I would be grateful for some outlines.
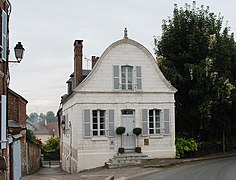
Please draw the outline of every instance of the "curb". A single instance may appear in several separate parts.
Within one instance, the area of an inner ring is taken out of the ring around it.
[[[78,178],[81,180],[92,180],[96,179],[101,180],[114,180],[114,176],[112,175],[108,176],[98,175],[83,175]]]
[[[182,164],[190,162],[195,162],[199,161],[206,160],[218,159],[223,158],[236,156],[236,152],[235,154],[228,154],[216,156],[202,157],[198,158],[186,159],[181,160],[177,160],[173,162],[165,163],[154,165],[145,165],[142,167],[147,168],[159,168],[168,167],[173,165]]]

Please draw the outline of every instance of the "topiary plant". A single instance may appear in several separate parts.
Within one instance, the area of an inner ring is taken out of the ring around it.
[[[116,134],[121,135],[121,148],[119,148],[119,152],[122,153],[124,153],[124,149],[122,147],[122,134],[126,133],[125,132],[125,130],[126,128],[122,126],[118,127],[116,129]]]
[[[137,145],[136,149],[138,149],[135,151],[141,152],[141,148],[137,148],[139,147],[138,141],[138,137],[142,132],[142,128],[137,127],[133,129],[133,133],[137,136]]]
[[[119,127],[117,127],[116,132],[116,134],[121,135],[125,133],[125,127],[121,126]]]
[[[142,132],[142,128],[137,127],[133,129],[133,133],[137,136],[139,136]]]

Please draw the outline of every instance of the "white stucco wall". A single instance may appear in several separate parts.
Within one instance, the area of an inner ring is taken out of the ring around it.
[[[115,128],[121,125],[121,109],[133,109],[135,112],[135,127],[142,127],[142,117],[141,113],[142,109],[161,109],[161,119],[163,120],[163,109],[169,109],[170,113],[170,135],[164,135],[139,137],[139,144],[142,148],[142,152],[152,158],[168,158],[175,157],[175,137],[174,94],[176,90],[168,83],[160,71],[153,57],[143,46],[132,40],[124,39],[114,43],[103,53],[92,72],[90,74],[80,85],[76,87],[75,91],[65,103],[63,103],[63,115],[68,114],[68,119],[71,123],[70,130],[66,131],[66,134],[63,134],[63,143],[65,147],[73,151],[70,162],[66,158],[68,159],[68,152],[63,154],[62,160],[67,161],[61,164],[67,164],[70,163],[73,169],[77,168],[77,171],[79,171],[96,167],[101,166],[116,154],[120,144],[120,137],[116,135],[111,138],[106,136],[104,137],[99,137],[83,138],[83,110],[88,109],[92,110],[99,109],[106,110],[106,117],[108,116],[107,112],[111,109],[114,110],[115,120]],[[113,66],[116,65],[123,66],[121,65],[142,66],[142,90],[125,91],[119,90],[113,90]],[[144,139],[149,139],[149,145],[144,145]],[[164,129],[164,122],[161,120],[161,129]],[[111,141],[114,141],[114,145],[111,145]],[[106,127],[108,127],[108,123],[106,120]],[[64,169],[69,171],[65,165]]]

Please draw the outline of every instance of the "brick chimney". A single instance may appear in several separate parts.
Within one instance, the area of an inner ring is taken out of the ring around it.
[[[93,69],[96,63],[99,58],[100,57],[92,56],[92,69]]]
[[[82,68],[83,54],[82,50],[83,52],[83,43],[82,45],[83,40],[75,40],[74,45],[74,89],[77,86],[82,82],[83,78],[82,71],[83,71]]]

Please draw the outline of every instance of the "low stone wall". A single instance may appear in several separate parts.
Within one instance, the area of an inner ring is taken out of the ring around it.
[[[31,174],[35,172],[40,168],[41,164],[41,145],[35,144],[27,143],[28,149],[28,174]]]

